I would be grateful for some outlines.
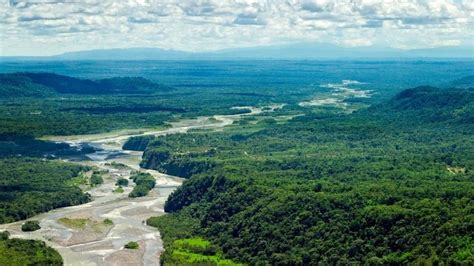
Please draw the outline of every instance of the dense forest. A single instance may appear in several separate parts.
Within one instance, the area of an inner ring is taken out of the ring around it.
[[[9,232],[5,231],[0,233],[0,265],[63,265],[63,260],[57,251],[47,246],[43,241],[35,240],[27,240],[14,238],[10,238]]]
[[[465,77],[446,84],[449,89],[418,87],[402,91],[389,100],[380,101],[376,92],[373,98],[343,95],[337,99],[339,106],[300,106],[300,101],[311,101],[315,96],[328,97],[339,91],[316,84],[285,90],[277,84],[258,91],[253,87],[210,86],[204,90],[191,84],[177,88],[138,77],[87,79],[44,73],[25,73],[0,74],[0,223],[24,219],[55,208],[88,202],[91,197],[76,186],[75,177],[90,168],[49,159],[92,152],[94,147],[78,147],[37,139],[42,136],[96,133],[127,128],[164,128],[174,121],[201,116],[246,113],[249,109],[231,109],[236,106],[263,106],[276,103],[287,103],[275,111],[245,117],[219,132],[193,130],[186,134],[134,137],[125,142],[124,149],[144,151],[141,166],[190,179],[170,196],[164,208],[170,215],[150,218],[148,224],[159,228],[167,249],[162,258],[166,264],[270,264],[274,265],[329,264],[368,264],[377,265],[417,263],[434,264],[441,262],[453,264],[474,264],[473,234],[474,162],[474,104],[473,77]],[[0,244],[21,261],[28,256],[44,259],[50,264],[61,264],[60,256],[40,242],[4,238]],[[129,197],[145,196],[156,185],[152,175],[141,173],[132,176],[135,185]],[[97,175],[91,180],[100,185],[103,178]],[[32,159],[25,156],[49,158]],[[352,87],[341,89],[351,92]]]
[[[250,94],[250,95],[231,94],[227,91],[216,88],[206,91],[198,92],[193,88],[186,88],[176,89],[168,86],[155,83],[141,77],[119,77],[97,80],[81,79],[49,73],[14,73],[0,75],[0,135],[21,136],[70,135],[92,133],[97,133],[127,128],[160,128],[168,126],[166,122],[175,121],[180,118],[189,118],[206,115],[246,113],[247,109],[230,109],[235,106],[256,105],[273,101],[276,97],[270,97]],[[285,94],[277,98],[285,99]],[[293,99],[301,98],[300,94]]]
[[[180,173],[191,178],[169,197],[164,209],[171,215],[149,219],[148,223],[159,228],[165,239],[166,251],[163,260],[171,262],[177,259],[173,252],[177,240],[202,237],[221,247],[224,257],[243,263],[285,265],[321,263],[328,264],[348,264],[395,265],[411,263],[424,264],[470,264],[474,263],[474,201],[474,141],[473,137],[474,89],[440,89],[429,87],[419,87],[403,91],[388,101],[350,114],[326,112],[317,109],[284,123],[239,123],[221,132],[194,132],[133,141],[140,148],[147,143],[142,165],[170,173]]]
[[[80,172],[89,170],[88,167],[76,164],[57,161],[27,158],[8,158],[0,160],[0,223],[7,223],[27,218],[56,208],[80,204],[90,201],[90,197],[87,193],[83,193],[80,188],[72,185],[73,179],[78,176]]]

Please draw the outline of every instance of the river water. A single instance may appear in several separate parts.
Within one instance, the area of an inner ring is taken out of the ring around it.
[[[63,257],[65,265],[159,265],[159,257],[164,248],[159,232],[156,228],[150,227],[145,224],[146,219],[152,216],[164,215],[164,204],[170,193],[182,184],[183,179],[147,169],[141,169],[139,165],[143,152],[122,150],[123,143],[131,136],[150,135],[160,135],[184,133],[191,129],[210,129],[219,130],[246,115],[254,115],[262,112],[262,108],[247,107],[252,113],[236,115],[218,115],[211,117],[202,117],[172,123],[170,128],[159,130],[144,130],[137,134],[123,131],[114,133],[92,135],[57,137],[51,140],[64,142],[78,146],[87,144],[94,147],[98,150],[75,162],[96,167],[100,170],[104,170],[104,184],[86,191],[92,195],[93,200],[85,204],[57,209],[29,218],[40,222],[41,229],[33,232],[21,232],[21,225],[24,221],[0,225],[0,230],[8,230],[12,237],[44,240],[49,246],[56,249]],[[114,193],[116,179],[121,177],[127,179],[136,171],[143,171],[152,174],[156,179],[156,186],[147,196],[133,199],[128,197],[128,193],[132,190],[134,185],[131,181],[123,193]],[[58,221],[62,218],[87,220],[86,226],[76,226]],[[124,245],[130,241],[139,242],[140,248],[136,250],[124,249]],[[112,220],[113,225],[107,225],[102,222],[106,219]],[[121,163],[127,167],[118,167],[110,162]],[[281,106],[271,106],[269,112]]]

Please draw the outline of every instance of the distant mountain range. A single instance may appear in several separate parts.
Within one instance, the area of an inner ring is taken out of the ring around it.
[[[306,59],[315,60],[319,59],[323,60],[330,59],[385,59],[434,58],[474,58],[474,47],[467,46],[451,47],[442,47],[426,49],[420,49],[406,50],[383,47],[342,47],[330,44],[322,43],[298,43],[294,44],[252,47],[248,48],[227,49],[208,52],[189,52],[174,50],[169,50],[158,48],[136,48],[114,49],[89,50],[64,53],[59,55],[40,57],[27,56],[23,57],[1,57],[1,60],[244,60],[255,59],[259,60],[274,59],[297,59],[301,60]]]

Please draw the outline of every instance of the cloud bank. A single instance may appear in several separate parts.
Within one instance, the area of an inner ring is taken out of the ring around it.
[[[363,0],[327,0],[215,0],[211,1],[171,0],[122,0],[118,1],[104,0],[0,0],[0,11],[1,55],[47,55],[77,50],[109,48],[152,47],[191,51],[205,51],[218,49],[279,44],[294,42],[325,42],[349,47],[369,45],[409,49],[444,46],[473,45],[474,33],[474,2],[461,0]]]

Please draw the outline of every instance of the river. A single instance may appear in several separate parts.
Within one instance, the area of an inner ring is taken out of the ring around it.
[[[159,130],[142,130],[136,134],[125,131],[104,134],[58,137],[50,138],[51,140],[68,143],[72,145],[82,145],[86,144],[98,148],[96,152],[86,155],[86,158],[74,162],[96,167],[104,172],[104,183],[87,191],[92,197],[92,201],[85,204],[57,209],[29,218],[40,222],[41,229],[33,232],[21,232],[21,225],[24,221],[0,225],[0,230],[7,230],[11,233],[11,237],[42,240],[59,252],[63,258],[65,265],[159,265],[159,257],[164,248],[159,231],[155,228],[145,225],[145,220],[152,216],[164,215],[164,204],[170,193],[182,184],[183,179],[139,167],[143,152],[122,150],[122,145],[129,137],[145,135],[160,135],[184,133],[191,129],[208,129],[219,130],[246,115],[253,115],[263,112],[263,108],[245,107],[251,109],[250,113],[234,115],[216,115],[212,117],[200,117],[172,123],[170,128]],[[136,171],[143,171],[152,174],[156,179],[156,186],[147,196],[139,198],[129,198],[128,194],[132,189],[134,184],[130,181],[130,185],[124,188],[124,193],[114,193],[115,183],[118,178],[122,177],[127,179]],[[131,241],[139,242],[140,248],[136,250],[124,249],[124,245]],[[85,225],[75,226],[64,222],[64,218],[85,221]],[[264,110],[273,111],[282,105],[274,105]],[[118,167],[110,162],[122,163],[123,167]],[[104,224],[105,219],[111,220],[114,224]]]

